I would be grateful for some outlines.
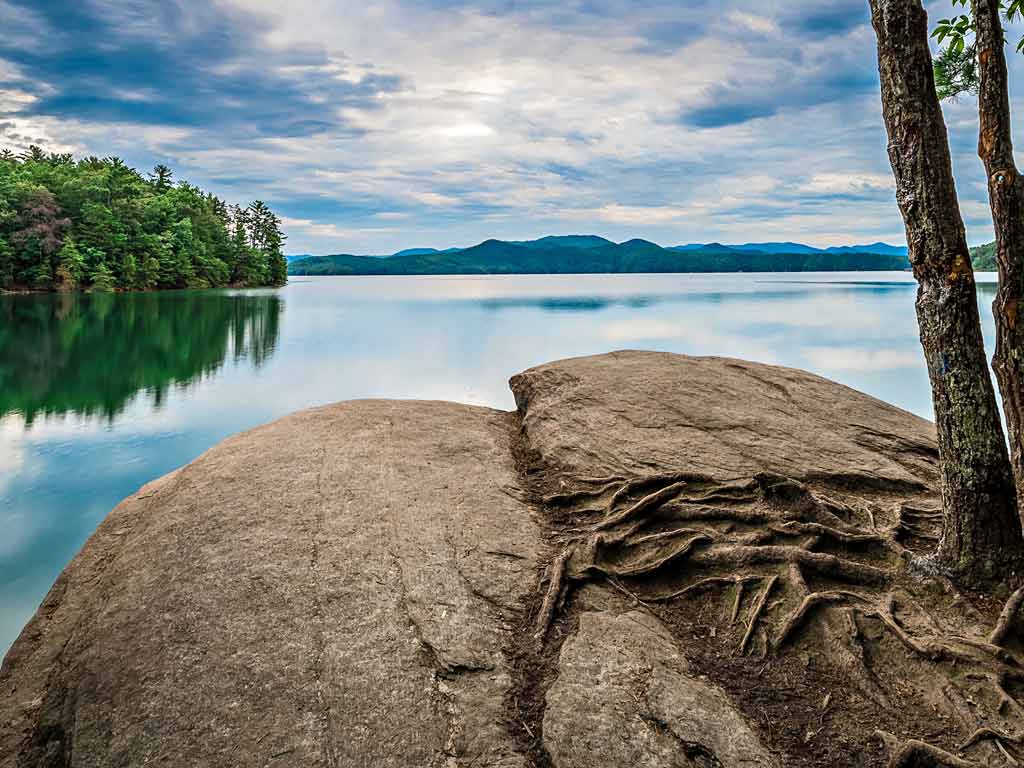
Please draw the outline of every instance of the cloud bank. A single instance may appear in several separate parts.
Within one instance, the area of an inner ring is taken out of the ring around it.
[[[551,233],[587,232],[619,240],[640,236],[664,243],[798,239],[822,246],[857,241],[902,242],[880,115],[874,44],[865,0],[695,0],[686,4],[664,0],[292,0],[214,0],[206,4],[172,0],[0,0],[0,145],[19,150],[34,142],[54,150],[119,156],[142,168],[161,161],[230,200],[264,199],[284,216],[291,252],[388,253],[402,247],[467,245],[491,236],[520,239]],[[976,107],[971,98],[947,106],[958,181],[972,242],[991,238],[982,169],[975,155]],[[1024,61],[1013,60],[1012,82],[1024,82]],[[949,12],[948,0],[929,4],[934,19]]]

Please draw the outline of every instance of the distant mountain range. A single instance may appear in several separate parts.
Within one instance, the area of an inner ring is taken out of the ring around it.
[[[795,242],[767,242],[765,243],[750,243],[739,245],[724,245],[716,243],[708,244],[695,244],[671,247],[672,250],[687,251],[698,251],[712,248],[751,252],[758,252],[772,254],[798,254],[831,253],[835,254],[866,253],[897,256],[906,256],[908,252],[907,246],[894,246],[881,242],[865,245],[837,246],[822,249]]]
[[[844,246],[821,249],[797,243],[693,244],[666,248],[645,240],[635,239],[620,243],[592,235],[547,236],[533,241],[505,241],[490,239],[472,247],[441,250],[429,248],[412,248],[387,256],[361,256],[344,254],[298,258],[290,262],[289,273],[293,275],[390,275],[652,273],[853,271],[905,270],[909,268],[906,248],[879,243],[861,246]]]

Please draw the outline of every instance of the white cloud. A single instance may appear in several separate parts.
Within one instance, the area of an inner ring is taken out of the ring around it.
[[[740,11],[733,11],[728,14],[728,19],[732,22],[757,33],[770,36],[779,33],[779,26],[771,19],[751,13]]]

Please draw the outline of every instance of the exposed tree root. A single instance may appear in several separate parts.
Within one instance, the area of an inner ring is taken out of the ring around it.
[[[778,580],[778,576],[772,575],[763,588],[755,604],[746,630],[740,643],[738,650],[740,654],[745,654],[751,637],[763,610],[767,599]]]
[[[559,508],[570,540],[549,565],[546,592],[536,618],[534,638],[542,642],[573,584],[601,578],[634,605],[657,611],[680,601],[726,600],[720,619],[739,656],[747,656],[762,636],[764,652],[778,658],[797,643],[814,645],[832,669],[873,704],[889,711],[902,694],[892,690],[893,680],[902,681],[904,674],[885,672],[885,665],[893,662],[928,671],[922,683],[941,701],[954,702],[964,735],[975,728],[961,750],[983,750],[1011,765],[1020,765],[1021,737],[1007,735],[1007,731],[1024,732],[1024,709],[1010,689],[1024,679],[1024,664],[1009,647],[1024,601],[1024,587],[1011,595],[991,633],[952,607],[957,596],[946,583],[940,589],[908,585],[905,564],[922,548],[931,546],[941,527],[942,513],[923,504],[850,495],[850,484],[833,485],[848,494],[838,498],[782,476],[764,473],[749,479],[718,482],[702,476],[673,473],[628,479],[611,477],[581,479],[580,486],[546,497],[545,503]],[[880,735],[891,753],[890,767],[979,768],[983,765],[917,739],[901,741],[886,733]],[[944,599],[942,607],[927,603]]]
[[[992,739],[1007,744],[1012,744],[1019,747],[1024,741],[1024,737],[1008,735],[987,727],[976,729],[959,750],[964,751],[978,743],[986,739]]]
[[[537,618],[534,636],[537,641],[542,641],[546,635],[558,607],[562,601],[565,588],[565,569],[566,563],[572,554],[572,548],[565,548],[551,563],[548,576],[548,587]]]
[[[893,577],[891,569],[885,569],[824,553],[811,552],[798,547],[776,545],[770,546],[741,546],[724,546],[695,554],[691,561],[700,566],[744,567],[754,565],[786,565],[795,563],[808,570],[826,577],[856,583],[885,584]]]
[[[870,599],[858,593],[839,591],[813,593],[805,597],[798,607],[784,620],[782,627],[774,644],[776,650],[780,650],[790,641],[795,633],[803,626],[814,611],[821,606],[852,601],[870,603]]]
[[[951,753],[918,740],[909,740],[902,742],[893,735],[883,731],[877,731],[875,735],[879,738],[890,753],[889,768],[985,768],[982,764],[963,759]]]
[[[618,513],[606,516],[598,525],[598,530],[606,530],[619,524],[636,518],[649,510],[659,507],[667,500],[677,495],[688,484],[684,481],[679,481],[644,497],[631,506]],[[613,497],[612,504],[619,498],[620,491]]]
[[[787,536],[805,535],[810,534],[820,538],[826,538],[841,544],[852,545],[875,544],[885,545],[890,540],[886,536],[874,533],[849,532],[816,523],[806,523],[795,521],[787,521],[787,522],[769,525],[769,528],[772,532]]]
[[[737,594],[736,604],[732,614],[732,621],[735,622],[739,604],[742,594],[742,587],[746,582],[763,580],[761,576],[734,576],[730,577],[709,577],[689,586],[666,595],[648,597],[646,602],[666,602],[694,592],[719,586],[736,586],[740,588]]]
[[[996,625],[989,637],[989,642],[994,645],[1001,646],[1005,643],[1014,625],[1024,599],[1024,586],[1016,590],[1007,601],[1000,615]]]

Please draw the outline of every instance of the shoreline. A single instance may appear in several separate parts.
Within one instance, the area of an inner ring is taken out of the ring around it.
[[[66,291],[43,289],[21,288],[12,289],[6,288],[0,288],[0,296],[60,295],[140,294],[153,293],[164,293],[180,291],[204,291],[227,290],[264,289],[278,289],[286,286],[287,282],[279,284],[257,285],[234,284],[212,287],[154,288],[126,289],[116,289],[109,291],[75,290]]]

